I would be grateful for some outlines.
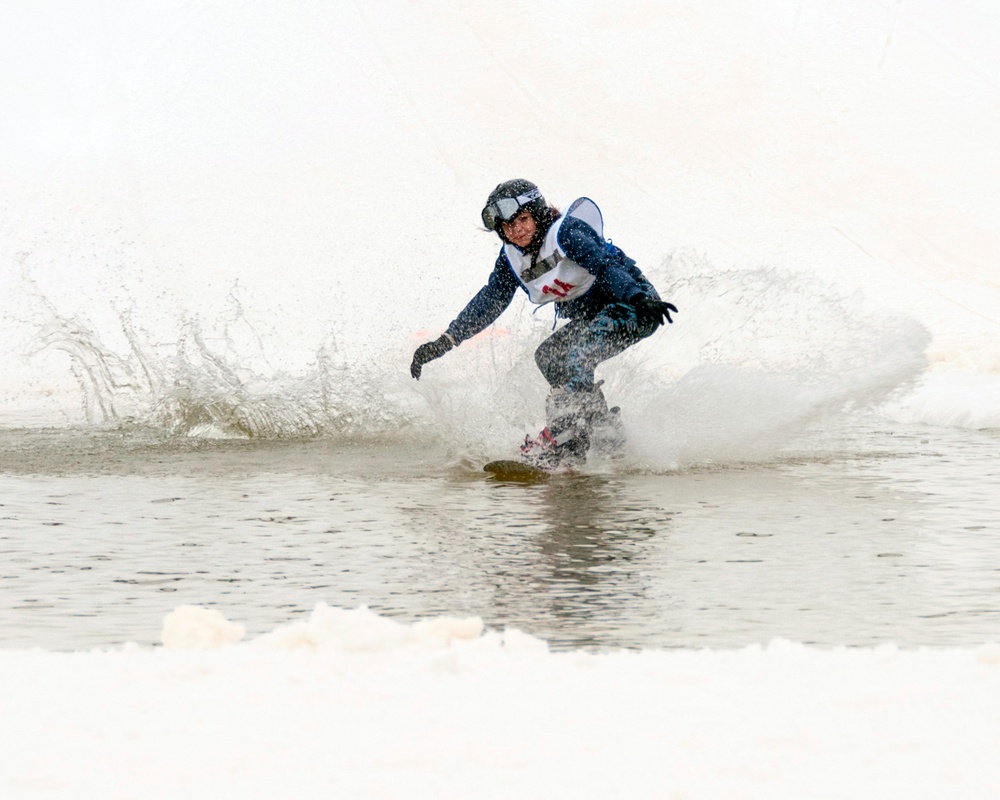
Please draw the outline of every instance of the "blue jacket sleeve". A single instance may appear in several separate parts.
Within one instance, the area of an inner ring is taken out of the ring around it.
[[[487,283],[473,298],[448,327],[446,332],[454,339],[456,344],[472,337],[494,322],[509,305],[519,285],[510,268],[505,256],[501,250]]]
[[[571,217],[565,220],[559,232],[558,242],[568,257],[595,275],[602,287],[618,301],[628,302],[641,294],[647,294],[648,283],[632,259],[628,258],[619,248],[605,241],[584,221]]]

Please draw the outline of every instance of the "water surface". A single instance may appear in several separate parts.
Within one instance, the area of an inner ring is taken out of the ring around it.
[[[256,634],[309,612],[317,601],[350,608],[363,604],[407,622],[427,615],[480,615],[489,627],[514,626],[548,639],[554,648],[730,647],[782,637],[822,645],[948,645],[1000,640],[1000,498],[997,493],[1000,433],[920,427],[890,430],[860,423],[833,440],[772,461],[665,472],[611,469],[529,485],[492,482],[472,464],[457,464],[433,445],[384,440],[201,441],[140,431],[10,430],[0,433],[0,646],[75,649],[132,641],[155,643],[163,615],[184,602],[215,607]]]

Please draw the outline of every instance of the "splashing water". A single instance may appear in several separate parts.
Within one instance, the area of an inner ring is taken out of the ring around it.
[[[844,295],[830,287],[818,286],[815,278],[766,268],[708,273],[696,257],[669,259],[667,267],[679,276],[672,295],[680,306],[695,312],[671,333],[671,348],[684,362],[695,364],[675,379],[668,370],[646,370],[655,374],[637,384],[637,413],[631,418],[630,435],[639,461],[654,466],[757,460],[773,456],[783,445],[821,422],[831,423],[845,412],[870,408],[910,388],[926,367],[925,351],[931,336],[921,324],[871,307],[861,295]]]
[[[348,366],[332,336],[317,348],[313,367],[296,374],[264,369],[262,362],[237,349],[231,338],[207,335],[198,320],[181,320],[176,346],[171,350],[153,346],[125,315],[120,320],[130,351],[122,356],[107,348],[96,331],[77,318],[54,316],[41,337],[40,349],[56,349],[69,354],[88,423],[107,426],[132,425],[151,426],[170,434],[214,437],[276,438],[344,434],[378,434],[405,426],[412,415],[403,405],[386,404],[384,380],[363,361]]]
[[[39,346],[69,354],[89,422],[102,425],[144,424],[174,435],[246,437],[379,436],[432,437],[444,442],[458,462],[511,452],[524,432],[541,426],[546,386],[533,364],[533,350],[549,332],[548,321],[512,310],[492,329],[435,364],[419,384],[408,380],[404,366],[410,341],[384,339],[346,346],[331,334],[317,346],[310,366],[295,373],[272,368],[253,325],[238,308],[217,331],[194,319],[180,319],[175,346],[154,345],[127,313],[118,316],[129,351],[123,355],[110,351],[96,331],[79,320],[52,312]],[[676,323],[599,368],[609,402],[621,405],[632,443],[627,460],[635,467],[670,468],[698,463],[768,458],[811,425],[852,409],[872,407],[913,382],[924,370],[928,334],[918,323],[884,314],[857,295],[846,296],[803,275],[766,268],[716,271],[697,256],[675,255],[651,277],[681,309]]]

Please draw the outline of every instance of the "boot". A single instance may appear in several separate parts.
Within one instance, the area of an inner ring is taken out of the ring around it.
[[[554,389],[546,400],[546,415],[549,423],[536,438],[526,436],[521,452],[522,461],[546,469],[577,466],[585,461],[590,444],[587,406],[590,401],[590,393],[568,392],[562,389]]]
[[[584,403],[584,413],[590,441],[590,452],[606,457],[613,456],[621,452],[625,443],[625,433],[618,405],[609,409],[601,388],[603,381],[598,381]]]

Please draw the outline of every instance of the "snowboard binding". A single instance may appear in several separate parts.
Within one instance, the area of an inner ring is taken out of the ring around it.
[[[526,436],[520,450],[522,462],[547,470],[578,467],[585,462],[589,451],[606,458],[621,452],[625,439],[619,406],[609,409],[600,387],[603,381],[597,383],[590,392],[571,392],[561,389],[554,389],[547,398],[546,410],[549,423],[537,437]]]

